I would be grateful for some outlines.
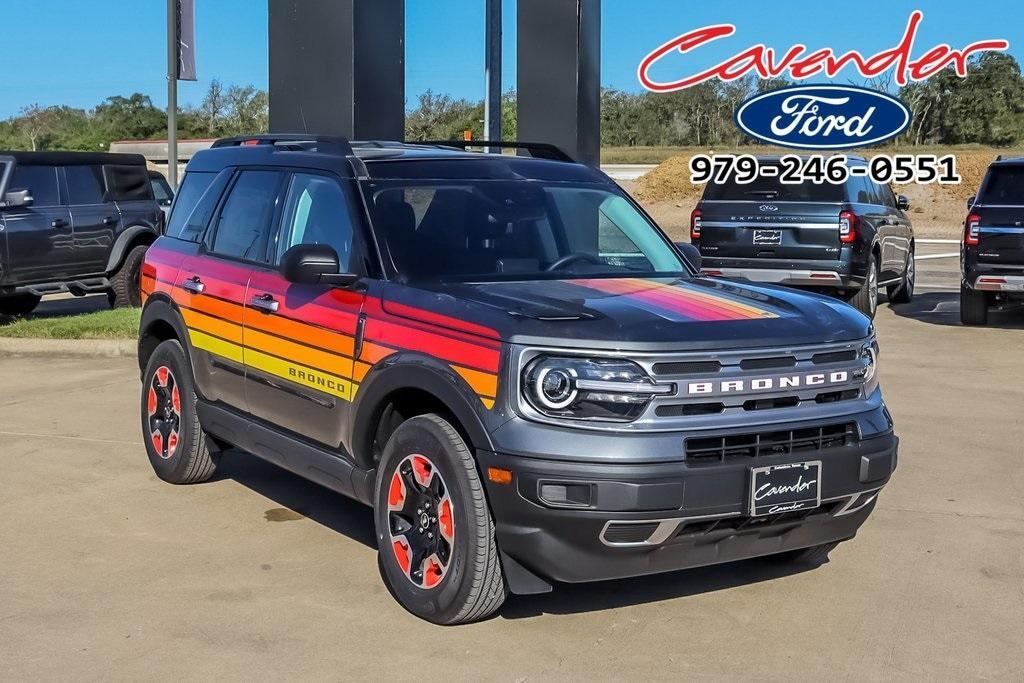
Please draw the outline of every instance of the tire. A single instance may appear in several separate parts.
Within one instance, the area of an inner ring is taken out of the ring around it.
[[[827,562],[829,553],[840,544],[836,541],[807,548],[785,552],[769,556],[773,562],[784,563],[806,564],[815,566],[823,564]]]
[[[208,480],[215,472],[218,456],[217,450],[200,426],[196,407],[197,399],[190,367],[180,343],[176,340],[167,340],[158,345],[151,356],[144,372],[141,396],[141,416],[143,439],[151,465],[159,478],[172,484],[189,484]]]
[[[875,257],[871,254],[868,261],[867,268],[867,276],[864,285],[847,301],[858,310],[869,318],[873,319],[877,310],[878,294],[878,266]]]
[[[394,598],[413,615],[437,624],[450,625],[480,620],[492,614],[502,605],[507,595],[495,538],[494,527],[474,459],[459,433],[444,418],[430,414],[410,418],[396,429],[384,449],[376,480],[374,515],[378,544],[378,559],[381,575]]]
[[[30,313],[40,304],[41,296],[26,293],[0,297],[0,315],[11,316],[22,316]]]
[[[111,279],[111,293],[108,297],[112,308],[135,307],[141,306],[141,286],[140,281],[142,264],[148,247],[144,244],[131,248],[118,270]]]
[[[887,288],[887,293],[890,304],[907,304],[912,302],[916,277],[916,268],[914,258],[914,250],[912,248],[908,255],[907,263],[905,265],[904,275],[901,282],[895,285],[889,285]]]
[[[989,303],[988,296],[985,292],[977,291],[968,287],[962,283],[960,290],[960,316],[962,325],[985,325],[988,321],[988,307]]]

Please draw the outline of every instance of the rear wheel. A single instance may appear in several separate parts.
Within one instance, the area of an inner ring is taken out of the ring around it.
[[[861,288],[849,299],[849,303],[865,315],[873,319],[877,309],[878,296],[879,292],[878,283],[878,266],[874,255],[872,253],[869,257],[865,282]]]
[[[108,299],[112,308],[131,307],[141,307],[141,269],[147,249],[147,245],[139,245],[131,249],[125,258],[120,268],[111,279],[111,291],[108,295]]]
[[[977,291],[968,287],[962,282],[960,292],[960,317],[963,325],[985,325],[988,321],[988,309],[989,303],[988,296],[985,292]]]
[[[165,481],[176,484],[196,483],[210,479],[216,468],[217,450],[201,428],[196,408],[197,399],[189,365],[178,340],[169,340],[161,343],[154,351],[144,372],[141,400],[141,416],[143,437],[150,462],[157,476]]]
[[[887,287],[887,292],[890,303],[899,304],[911,303],[913,297],[916,272],[913,247],[907,257],[904,274],[901,282]]]
[[[0,315],[13,316],[20,316],[29,314],[37,307],[41,299],[38,295],[25,293],[8,296],[0,297]]]
[[[462,437],[445,419],[433,414],[414,417],[401,424],[387,442],[378,470],[375,497],[375,518],[381,574],[394,598],[411,613],[434,623],[450,625],[483,619],[499,609],[507,594],[495,539],[494,527],[474,460]]]

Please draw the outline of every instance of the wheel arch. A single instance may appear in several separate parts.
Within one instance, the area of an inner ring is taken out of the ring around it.
[[[462,378],[441,361],[418,354],[403,354],[404,358],[389,358],[370,371],[359,387],[353,409],[350,452],[354,454],[359,465],[367,470],[375,467],[386,440],[403,421],[417,415],[436,413],[449,420],[471,449],[494,449],[480,412],[483,408],[479,399]]]
[[[187,362],[191,363],[191,349],[187,328],[181,315],[174,303],[164,294],[158,293],[150,296],[144,307],[140,321],[137,356],[140,372],[144,371],[149,359],[159,344],[170,339],[177,339],[184,349]]]
[[[150,226],[137,224],[129,227],[122,232],[117,238],[109,256],[105,272],[112,273],[118,269],[131,249],[137,246],[151,246],[158,236],[157,232]]]

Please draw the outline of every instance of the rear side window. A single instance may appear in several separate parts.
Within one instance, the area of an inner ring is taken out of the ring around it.
[[[231,176],[231,170],[225,170],[219,174],[202,172],[190,172],[185,175],[169,217],[166,235],[178,239],[191,242],[199,242],[202,237],[226,185]]]
[[[337,181],[330,177],[298,173],[293,176],[285,201],[281,234],[278,247],[278,261],[287,249],[298,244],[321,244],[331,246],[336,251],[343,272],[348,271],[353,244],[353,220],[346,197]]]
[[[77,165],[65,167],[65,175],[69,194],[68,201],[69,205],[88,205],[104,203],[104,187],[101,166],[81,166]]]
[[[153,200],[154,196],[147,169],[140,165],[108,165],[103,168],[106,181],[106,185],[109,189],[108,199],[119,201],[140,201]]]
[[[780,201],[819,202],[839,203],[843,201],[843,186],[826,183],[818,184],[807,182],[800,184],[783,184],[778,177],[767,177],[761,176],[748,184],[710,182],[706,187],[703,199],[713,201],[759,201],[763,200]]]
[[[172,203],[173,195],[168,182],[162,178],[150,176],[150,181],[153,195],[157,202],[164,206],[168,206]]]
[[[56,206],[60,204],[56,167],[48,166],[38,166],[16,165],[15,169],[8,187],[8,191],[29,190],[33,200],[33,207],[43,207]]]
[[[979,202],[989,204],[1024,205],[1024,166],[1008,165],[990,167]]]
[[[212,251],[220,255],[251,261],[266,261],[272,221],[284,173],[273,171],[242,171],[239,175],[223,205],[213,238]]]

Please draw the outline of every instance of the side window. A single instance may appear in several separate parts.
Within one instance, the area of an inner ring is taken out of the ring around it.
[[[190,242],[199,242],[202,237],[226,185],[231,176],[231,170],[225,170],[219,174],[200,172],[192,172],[185,175],[180,191],[173,205],[165,235]]]
[[[8,186],[8,191],[23,190],[29,190],[33,200],[32,206],[39,207],[58,206],[60,202],[57,179],[57,168],[50,166],[37,166],[17,165]]]
[[[881,204],[890,208],[896,208],[896,202],[891,186],[885,184],[876,186],[881,200]]]
[[[298,173],[292,176],[284,206],[282,224],[277,251],[278,262],[287,249],[298,244],[324,244],[333,247],[337,253],[342,272],[347,272],[351,259],[353,244],[353,220],[349,204],[343,191],[337,180],[324,176]]]
[[[68,204],[73,205],[90,205],[103,203],[104,197],[104,187],[101,166],[93,166],[75,165],[65,167],[65,173],[68,189]]]
[[[220,255],[254,261],[266,260],[272,220],[281,184],[283,173],[275,171],[242,171],[239,175],[223,205],[213,238],[212,251]]]
[[[863,177],[857,177],[851,176],[848,182],[849,201],[862,204],[870,204],[874,203],[875,199],[872,189],[868,180]]]
[[[167,181],[161,178],[151,177],[150,180],[152,192],[157,202],[163,206],[169,206],[172,202],[173,198],[173,194]],[[213,175],[211,174],[202,174],[205,175]]]
[[[106,186],[109,190],[108,199],[119,201],[141,201],[154,199],[153,190],[150,183],[149,174],[145,167],[141,165],[106,165],[103,169],[106,180]]]

